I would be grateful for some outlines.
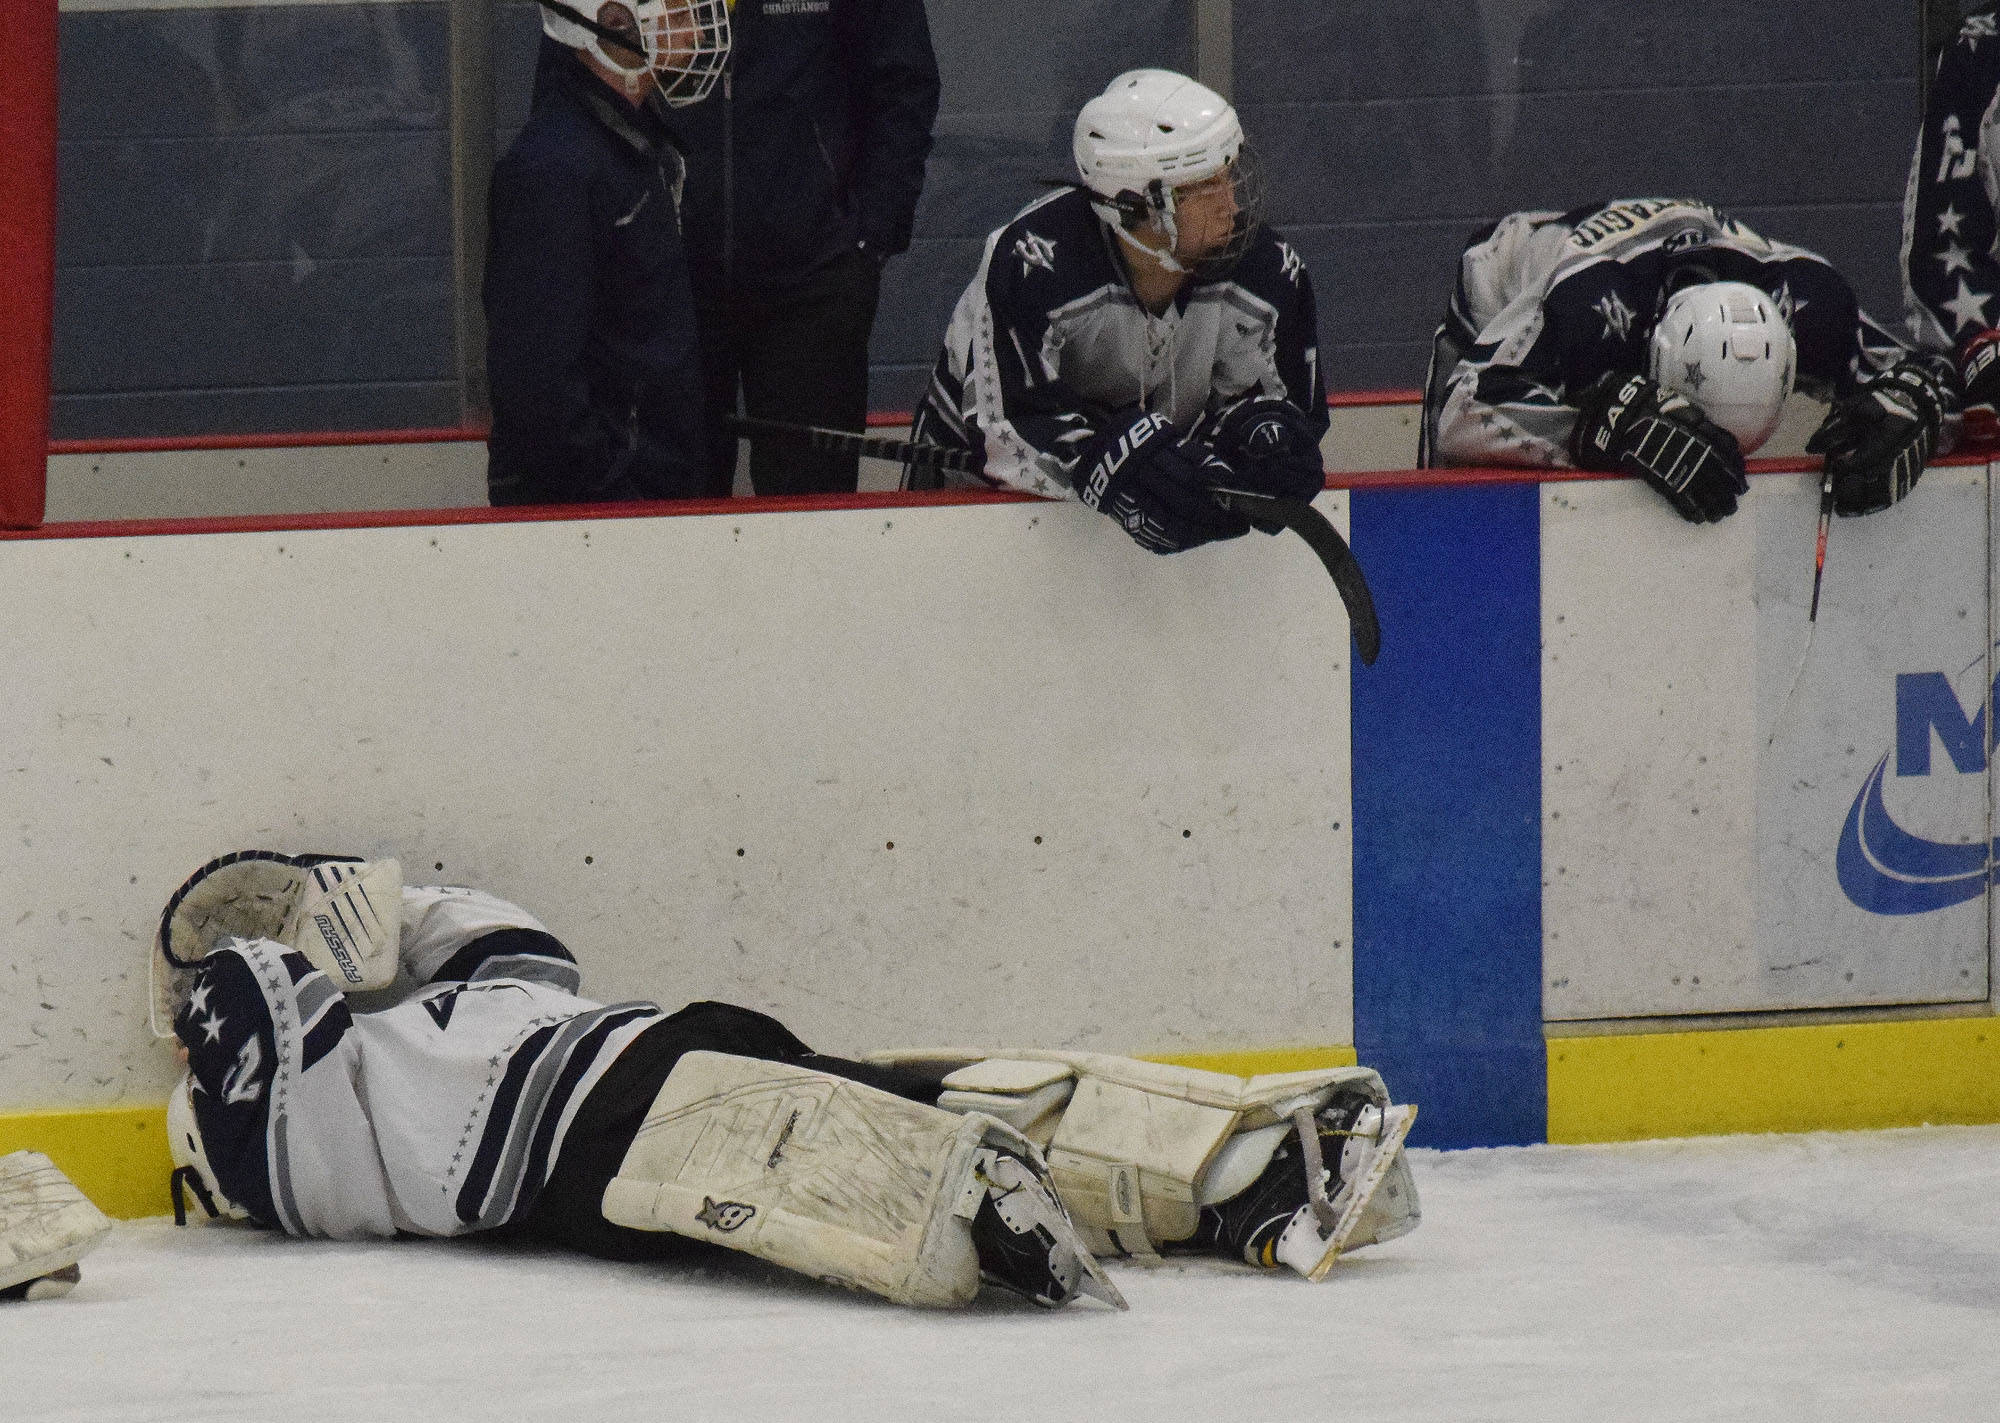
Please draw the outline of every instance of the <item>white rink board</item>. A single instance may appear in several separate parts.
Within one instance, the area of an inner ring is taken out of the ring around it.
[[[1982,706],[1990,669],[1987,467],[1932,468],[1910,500],[1871,518],[1834,521],[1817,632],[1789,707],[1785,701],[1806,645],[1818,484],[1813,475],[1760,475],[1737,515],[1716,526],[1687,526],[1637,483],[1555,485],[1543,489],[1544,1013],[1549,1020],[1988,1001],[1987,897],[1919,913],[1873,913],[1847,894],[1836,866],[1844,824],[1876,764],[1897,742],[1897,674],[1949,672],[1968,715]],[[1984,844],[1991,800],[1986,765],[1963,775],[1939,752],[1930,777],[1897,774],[1892,756],[1882,793],[1899,826],[1936,843]]]
[[[1256,536],[1165,560],[1140,552],[1098,516],[1071,505],[1001,506],[25,542],[0,544],[7,834],[0,848],[0,1110],[161,1099],[171,1060],[145,1028],[145,954],[162,900],[206,856],[251,845],[402,856],[410,878],[476,883],[522,901],[574,948],[598,997],[723,998],[776,1012],[822,1051],[965,1039],[1156,1051],[1351,1042],[1348,629],[1325,573],[1301,543]],[[1329,493],[1319,506],[1344,525],[1344,498]]]

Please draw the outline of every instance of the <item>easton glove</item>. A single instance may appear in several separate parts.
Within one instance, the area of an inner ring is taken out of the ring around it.
[[[1578,418],[1570,439],[1571,460],[1581,469],[1631,474],[1654,486],[1689,522],[1714,522],[1736,512],[1738,498],[1748,490],[1742,455],[1734,436],[1713,422],[1685,396],[1666,390],[1646,376],[1611,373],[1601,378],[1580,396]]]
[[[1266,397],[1245,398],[1223,411],[1215,424],[1212,445],[1214,452],[1236,475],[1236,487],[1289,500],[1309,502],[1325,489],[1326,478],[1318,433],[1303,411],[1288,401]]]
[[[1959,349],[1958,372],[1963,393],[1964,439],[1970,443],[2000,443],[2000,331],[1989,329],[1975,334]]]
[[[1807,444],[1807,453],[1823,455],[1833,482],[1834,508],[1842,517],[1864,515],[1886,509],[1913,489],[1935,449],[1944,418],[1955,397],[1942,377],[1915,360],[1906,360],[1890,370],[1868,378],[1855,392],[1836,401],[1822,425]]]
[[[1198,445],[1180,443],[1172,423],[1159,416],[1143,412],[1122,430],[1100,436],[1077,462],[1077,491],[1082,502],[1116,520],[1138,544],[1156,553],[1168,554],[1249,532],[1249,521],[1224,509],[1207,491],[1211,485],[1231,486],[1235,478],[1229,467]]]

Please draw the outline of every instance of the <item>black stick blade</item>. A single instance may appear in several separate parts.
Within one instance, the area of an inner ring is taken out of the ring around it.
[[[1358,657],[1364,665],[1374,665],[1381,647],[1381,631],[1373,599],[1360,565],[1338,530],[1309,503],[1282,499],[1252,492],[1220,488],[1210,491],[1225,507],[1243,515],[1255,526],[1270,532],[1283,527],[1299,535],[1314,551],[1333,580],[1347,612]]]

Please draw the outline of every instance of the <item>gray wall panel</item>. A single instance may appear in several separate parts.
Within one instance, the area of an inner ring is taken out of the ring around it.
[[[76,268],[58,272],[56,299],[73,320],[57,333],[54,363],[56,387],[64,394],[182,390],[217,387],[450,380],[451,268],[448,258],[393,261],[214,264],[190,266]],[[100,339],[111,330],[121,334],[116,342]]]

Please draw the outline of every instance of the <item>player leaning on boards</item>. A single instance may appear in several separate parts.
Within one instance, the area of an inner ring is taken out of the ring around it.
[[[1047,495],[1071,495],[1117,520],[1139,544],[1165,554],[1248,532],[1244,517],[1220,508],[1206,489],[1224,486],[1305,502],[1325,488],[1319,443],[1329,424],[1317,358],[1316,312],[1310,279],[1297,252],[1261,221],[1260,185],[1234,109],[1216,93],[1176,72],[1140,69],[1120,76],[1078,113],[1073,144],[1079,181],[1030,205],[988,238],[979,270],[957,304],[913,429],[916,440],[982,453],[984,483]],[[912,470],[905,487],[928,487],[938,476]]]
[[[1821,256],[1767,239],[1707,203],[1676,199],[1621,199],[1571,211],[1515,212],[1475,234],[1466,246],[1449,311],[1437,332],[1425,399],[1422,465],[1511,464],[1620,472],[1644,479],[1693,523],[1733,514],[1747,486],[1742,459],[1769,438],[1795,385],[1833,406],[1806,448],[1824,457],[1833,509],[1846,516],[1886,509],[1914,486],[1957,409],[1957,384],[1946,362],[1912,352],[1860,310],[1849,283]]]
[[[489,497],[495,505],[621,501],[701,496],[710,484],[695,314],[678,214],[684,167],[665,110],[697,101],[711,89],[730,52],[726,0],[576,0],[547,0],[541,11],[544,29],[557,46],[527,123],[493,171],[484,289],[492,411],[488,464]]]
[[[1939,55],[1906,191],[1902,260],[1906,307],[1911,329],[1919,344],[1953,358],[1964,388],[1966,438],[1983,443],[2000,438],[2000,225],[1995,207],[2000,201],[2000,85],[2000,17],[1988,3],[1969,13],[1954,41]]]
[[[1339,1254],[1414,1228],[1418,1204],[1401,1146],[1415,1109],[1391,1105],[1377,1075],[1361,1067],[1244,1078],[1088,1054],[926,1052],[860,1063],[816,1055],[774,1019],[728,1004],[695,1003],[671,1015],[644,1001],[606,1006],[579,996],[580,973],[569,951],[522,909],[472,889],[402,887],[398,863],[242,851],[205,864],[168,902],[154,959],[155,1031],[170,1020],[189,1067],[168,1106],[177,1211],[188,1192],[210,1211],[307,1237],[448,1236],[503,1230],[619,1259],[665,1259],[705,1241],[905,1304],[962,1306],[987,1282],[1055,1308],[1084,1294],[1123,1305],[1090,1250],[1140,1255],[1180,1249],[1323,1276]]]

